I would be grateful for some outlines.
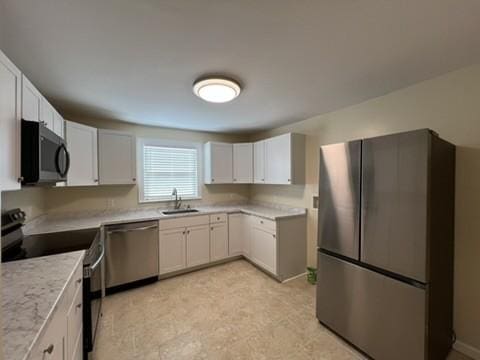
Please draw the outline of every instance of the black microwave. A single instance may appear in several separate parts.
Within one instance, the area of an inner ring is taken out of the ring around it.
[[[70,157],[64,139],[59,136],[49,129],[44,124],[34,121],[21,120],[21,177],[22,184],[29,185],[42,184],[46,185],[58,182],[66,181],[67,174],[70,166]]]

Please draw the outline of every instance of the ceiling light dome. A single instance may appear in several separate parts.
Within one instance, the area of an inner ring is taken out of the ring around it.
[[[193,91],[197,96],[206,101],[216,103],[223,103],[231,101],[236,98],[240,94],[241,90],[240,85],[236,82],[230,79],[218,77],[211,77],[209,78],[204,78],[196,81],[193,86]]]

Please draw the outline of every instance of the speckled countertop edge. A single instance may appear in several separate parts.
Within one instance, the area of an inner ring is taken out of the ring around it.
[[[27,223],[24,228],[25,235],[33,235],[98,228],[102,226],[135,221],[146,221],[196,216],[208,215],[220,213],[244,213],[257,216],[271,220],[278,220],[283,218],[287,218],[306,215],[306,209],[281,206],[266,205],[262,203],[252,203],[254,204],[224,205],[196,206],[194,208],[200,211],[197,213],[193,213],[170,215],[164,215],[161,213],[166,208],[139,209],[108,211],[95,211],[60,214],[45,215],[35,219]]]

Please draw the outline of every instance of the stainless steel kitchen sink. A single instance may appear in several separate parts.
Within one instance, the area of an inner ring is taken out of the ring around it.
[[[162,214],[165,215],[171,215],[187,213],[195,213],[200,211],[196,209],[176,209],[174,210],[162,211]]]

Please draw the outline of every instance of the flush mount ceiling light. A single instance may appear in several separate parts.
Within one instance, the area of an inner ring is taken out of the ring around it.
[[[240,94],[241,90],[240,85],[236,82],[232,80],[227,78],[215,77],[205,78],[196,81],[193,86],[193,91],[197,96],[206,101],[216,103],[223,103],[231,101],[236,98]]]

